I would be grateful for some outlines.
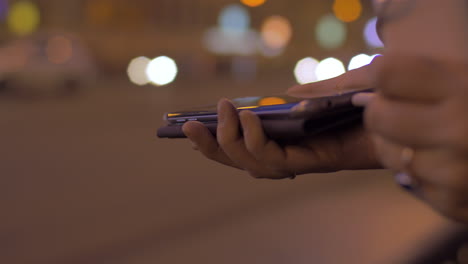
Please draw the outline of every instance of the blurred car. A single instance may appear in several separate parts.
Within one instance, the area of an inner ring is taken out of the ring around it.
[[[80,88],[85,87],[92,83],[96,77],[96,68],[89,53],[81,40],[77,36],[67,33],[57,33],[41,32],[33,35],[12,41],[4,46],[0,46],[0,94],[27,97],[34,97],[68,95],[76,93]]]

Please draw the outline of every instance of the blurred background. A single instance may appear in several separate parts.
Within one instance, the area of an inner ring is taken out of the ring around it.
[[[456,225],[438,216],[423,204],[394,185],[391,174],[385,171],[344,172],[333,174],[304,175],[294,181],[265,181],[252,179],[245,173],[210,162],[195,152],[186,140],[165,140],[154,137],[165,112],[192,106],[213,103],[222,97],[229,98],[283,93],[290,86],[328,79],[369,63],[375,55],[382,52],[382,44],[375,31],[375,19],[370,1],[348,0],[304,1],[264,0],[0,0],[0,210],[0,258],[2,263],[358,263],[413,263],[411,259],[428,251],[458,229]],[[448,257],[439,263],[455,263]]]

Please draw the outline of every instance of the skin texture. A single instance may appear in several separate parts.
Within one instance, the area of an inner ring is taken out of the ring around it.
[[[401,56],[397,54],[386,54],[385,59],[375,67],[376,84],[378,88],[378,93],[369,103],[366,110],[366,125],[372,136],[378,158],[385,167],[397,172],[405,171],[414,178],[417,183],[415,194],[443,214],[453,219],[463,222],[468,223],[468,74],[468,65],[462,63],[450,61],[437,61],[422,57]],[[408,164],[402,161],[402,154],[405,147],[413,149],[414,153],[412,161]]]
[[[318,137],[308,138],[294,145],[282,145],[268,139],[265,135],[261,127],[259,118],[253,113],[249,111],[243,111],[239,114],[228,100],[224,99],[219,102],[218,108],[219,120],[217,138],[213,137],[209,131],[199,122],[190,122],[184,125],[183,131],[195,146],[194,148],[210,159],[229,166],[245,170],[253,177],[275,179],[292,178],[299,174],[326,172],[334,172],[342,170],[381,168],[380,164],[377,160],[369,135],[362,126],[357,126],[332,133],[325,134]],[[364,89],[372,86],[372,80],[369,76],[368,72],[372,66],[352,71],[333,79],[317,83],[294,87],[289,90],[287,94],[302,98],[309,98],[315,96],[314,90],[331,90],[336,89],[338,84],[340,90]],[[239,133],[242,126],[243,134]]]

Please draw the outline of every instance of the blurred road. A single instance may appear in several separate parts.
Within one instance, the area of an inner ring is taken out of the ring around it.
[[[0,263],[165,263],[357,263],[395,263],[448,224],[423,205],[396,187],[386,171],[349,172],[303,176],[294,181],[267,181],[250,179],[245,173],[210,162],[191,149],[190,144],[183,140],[159,140],[154,137],[164,111],[216,101],[223,96],[257,95],[281,92],[288,82],[257,85],[245,85],[220,81],[207,86],[195,83],[180,83],[168,88],[136,88],[123,81],[105,81],[74,98],[29,100],[9,98],[0,98],[0,259]]]

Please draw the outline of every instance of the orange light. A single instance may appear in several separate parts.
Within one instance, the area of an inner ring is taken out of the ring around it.
[[[258,108],[258,106],[246,106],[244,107],[239,107],[236,109],[241,110],[245,110]]]
[[[255,7],[263,5],[266,1],[267,0],[241,0],[241,4],[242,3],[247,6],[251,7]]]
[[[290,22],[286,18],[279,16],[273,16],[266,19],[262,26],[261,33],[262,38],[265,43],[269,48],[276,49],[282,49],[288,44],[291,39],[292,35],[292,28]]]
[[[56,64],[63,64],[70,60],[73,54],[73,48],[72,44],[70,40],[62,36],[57,36],[52,38],[48,41],[46,50],[47,56],[49,61]]]
[[[168,112],[167,117],[175,117],[180,116],[183,114],[179,113],[169,113]]]
[[[286,100],[278,97],[264,97],[266,98],[262,98],[259,102],[259,105],[262,106],[277,105],[281,104],[285,104],[286,102]]]
[[[356,20],[361,16],[363,7],[362,8],[362,4],[360,0],[335,0],[333,7],[333,9],[335,16],[339,19],[344,22],[352,22]]]

